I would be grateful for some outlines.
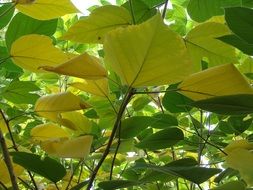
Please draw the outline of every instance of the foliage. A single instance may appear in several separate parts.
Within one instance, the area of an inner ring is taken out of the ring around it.
[[[252,135],[253,91],[251,84],[253,77],[252,63],[253,45],[253,3],[249,0],[119,0],[113,5],[107,0],[100,0],[100,4],[89,7],[90,15],[83,15],[70,0],[53,1],[49,0],[16,0],[0,2],[0,139],[1,146],[0,169],[0,189],[60,189],[64,190],[93,189],[134,189],[163,190],[167,189],[184,190],[208,189],[219,190],[250,190],[253,185],[253,140]]]

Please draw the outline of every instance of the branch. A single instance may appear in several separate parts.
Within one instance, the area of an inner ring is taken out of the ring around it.
[[[98,172],[98,171],[103,163],[105,159],[109,153],[110,152],[110,148],[112,144],[114,137],[121,123],[121,119],[126,108],[126,107],[134,93],[134,89],[130,87],[124,98],[121,105],[115,122],[114,126],[112,130],[112,132],[107,145],[105,151],[102,156],[94,170],[92,174],[91,175],[89,182],[87,186],[87,190],[90,190]]]
[[[8,148],[5,141],[1,128],[0,131],[0,141],[2,149],[4,160],[8,170],[12,185],[13,190],[19,190],[17,183],[16,177],[14,173],[13,167],[9,153]]]
[[[9,123],[10,120],[7,119],[4,114],[2,110],[0,108],[0,114],[1,114],[4,121],[6,125],[11,139],[13,146],[13,147],[16,152],[20,151],[18,149],[18,146],[17,146],[11,131]],[[29,177],[30,177],[33,184],[35,188],[35,190],[38,190],[38,188],[34,179],[30,171],[27,170]]]
[[[163,20],[164,19],[166,15],[167,8],[169,0],[166,0],[164,7],[164,8],[162,15]]]

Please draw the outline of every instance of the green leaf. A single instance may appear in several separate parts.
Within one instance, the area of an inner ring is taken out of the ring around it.
[[[252,123],[252,119],[244,119],[244,116],[232,116],[230,117],[229,117],[228,121],[229,125],[233,128],[236,135],[238,135],[242,133],[250,127]]]
[[[141,23],[147,20],[156,14],[157,12],[156,8],[153,8],[152,4],[155,4],[155,2],[147,1],[149,2],[142,0],[135,0],[133,1],[132,2],[132,6],[134,18],[136,23]],[[122,5],[124,7],[130,11],[128,12],[131,12],[131,8],[128,0],[126,3]]]
[[[188,109],[189,111],[189,105],[194,101],[189,98],[175,91],[170,91],[170,88],[167,88],[168,92],[166,92],[163,98],[162,103],[162,104],[166,110],[171,111],[169,112],[174,113],[187,112]]]
[[[188,13],[193,20],[199,22],[203,22],[207,20],[213,16],[222,15],[224,12],[223,8],[225,7],[240,6],[241,4],[241,0],[190,0],[190,1],[187,8]]]
[[[238,94],[240,95],[236,95],[220,96],[216,97],[198,101],[192,103],[193,106],[212,112],[220,114],[229,115],[240,115],[253,113],[253,95],[251,94]]]
[[[33,82],[25,81],[14,81],[4,88],[3,93],[2,91],[2,96],[6,99],[14,103],[19,104],[25,103],[28,104],[34,104],[39,97],[39,95],[33,93],[29,93],[32,92],[40,90]]]
[[[239,190],[245,190],[246,186],[245,185],[242,181],[231,181],[227,183],[219,186],[220,187],[213,188],[210,190],[234,190],[232,189]]]
[[[253,34],[252,36],[253,30],[253,20],[251,19],[253,16],[253,10],[248,8],[242,7],[234,7],[232,8],[226,8],[225,11],[225,18],[228,26],[233,32],[234,33],[242,39],[246,41],[247,43],[252,44],[253,44]]]
[[[133,169],[151,169],[152,171],[156,171],[158,172],[176,176],[176,177],[180,177],[188,180],[197,184],[200,184],[204,182],[221,171],[220,169],[212,168],[207,168],[195,166],[179,166],[181,165],[173,166],[158,166],[147,164],[142,163],[138,163],[137,165],[132,168]]]
[[[154,122],[150,123],[150,126],[153,128],[162,129],[172,126],[178,126],[178,122],[176,118],[174,116],[167,114],[160,113],[153,115],[153,118]]]
[[[121,180],[113,180],[109,181],[104,181],[99,183],[98,186],[104,190],[112,190],[117,189],[130,187],[135,186],[139,186],[140,184],[141,183],[137,181]]]
[[[178,177],[173,174],[166,173],[150,169],[140,180],[140,181],[145,182],[162,181],[167,181],[167,182],[172,180]],[[169,163],[164,166],[169,167],[187,167],[194,166],[198,165],[198,162],[195,160],[191,158],[185,158],[183,159],[177,160]]]
[[[142,0],[143,2],[144,3],[150,8],[156,7],[161,5],[165,3],[167,1],[165,0],[147,0],[149,1],[145,0]]]
[[[12,152],[9,154],[11,154],[13,158],[13,162],[20,165],[26,169],[30,171],[34,172],[50,180],[55,183],[62,179],[66,174],[66,171],[64,167],[58,162],[48,157],[43,158],[43,159],[38,155],[33,154],[24,152]]]
[[[163,130],[162,130],[151,135],[143,139],[140,143],[136,144],[136,147],[144,149],[154,150],[166,148],[170,147],[174,145],[179,142],[179,141],[184,139],[184,135],[182,131],[180,129],[176,128],[168,128]]]
[[[121,133],[120,137],[123,139],[135,137],[136,136],[145,129],[149,126],[150,126],[150,124],[154,122],[153,118],[152,117],[144,116],[135,116],[126,119],[122,121],[121,126]]]
[[[6,32],[5,38],[7,47],[10,50],[12,43],[16,40],[22,36],[30,34],[38,34],[50,36],[53,35],[56,29],[57,25],[57,19],[45,21],[42,21],[34,19],[21,13],[19,13],[15,15],[10,24]]]
[[[2,15],[4,13],[6,12],[4,11],[8,11],[8,13],[7,13],[3,16],[1,16],[0,29],[1,29],[7,25],[11,19],[14,13],[15,9],[12,4],[4,4],[6,5],[2,5],[0,8],[0,15]]]
[[[227,36],[223,36],[216,39],[218,39],[226,43],[231,45],[240,50],[244,53],[248,55],[253,55],[253,44],[248,44],[248,43],[237,36],[235,35],[225,35]]]

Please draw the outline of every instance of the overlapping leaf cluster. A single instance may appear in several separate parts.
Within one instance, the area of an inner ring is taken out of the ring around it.
[[[111,5],[106,1],[100,1],[104,5],[90,8],[91,14],[83,17],[70,0],[55,1],[47,0],[16,0],[12,2],[5,2],[0,5],[0,27],[1,31],[0,48],[0,97],[0,134],[4,137],[1,144],[2,155],[0,162],[0,186],[5,189],[17,183],[20,189],[24,188],[37,189],[42,185],[46,189],[80,189],[85,188],[118,189],[122,188],[135,189],[208,189],[224,190],[234,188],[238,190],[245,190],[253,185],[252,121],[253,104],[252,71],[253,16],[252,3],[246,0],[146,0],[117,1],[117,5]],[[10,162],[5,161],[9,156]],[[15,175],[14,179],[8,175]]]

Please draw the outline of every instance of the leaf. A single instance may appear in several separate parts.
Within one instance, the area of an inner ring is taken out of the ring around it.
[[[19,66],[30,71],[35,72],[43,72],[39,68],[46,65],[49,66],[54,66],[64,62],[68,61],[68,56],[63,52],[59,49],[55,47],[52,45],[52,41],[49,37],[35,34],[31,34],[31,35],[22,36],[12,44],[11,51],[10,50],[11,57],[14,63]]]
[[[1,113],[0,115],[0,129],[2,133],[7,133],[8,131],[8,126],[7,126],[5,121]]]
[[[104,78],[103,79],[93,80],[83,80],[80,82],[74,82],[69,84],[69,85],[82,91],[90,93],[94,95],[100,96],[102,97],[109,96],[109,90],[108,83],[108,79]]]
[[[234,7],[230,8],[226,8],[225,11],[225,18],[228,26],[232,31],[234,33],[242,39],[246,41],[247,43],[252,44],[253,44],[253,38],[252,34],[253,30],[253,23],[252,19],[250,19],[253,15],[253,10],[249,8],[241,7]]]
[[[151,125],[151,123],[155,122],[153,118],[152,117],[144,116],[134,116],[123,120],[121,123],[120,137],[123,139],[131,138],[136,136],[145,129],[149,126]]]
[[[7,167],[4,160],[2,159],[0,159],[0,181],[4,184],[6,185],[7,184],[11,182],[10,175]],[[24,171],[23,167],[20,166],[14,163],[11,164],[13,164],[13,168],[15,176],[17,177],[21,175],[22,175],[22,174]]]
[[[40,96],[34,93],[30,93],[32,92],[40,90],[33,82],[25,81],[14,81],[4,88],[2,94],[3,98],[16,104],[34,104],[39,97]]]
[[[81,43],[103,43],[104,39],[104,37],[108,32],[113,30],[119,27],[124,27],[131,24],[131,16],[130,14],[125,8],[117,6],[109,5],[107,5],[94,9],[88,17],[81,19],[70,28],[66,34],[64,34],[63,39],[68,40],[69,40]]]
[[[245,190],[246,186],[245,185],[242,181],[231,181],[227,183],[219,186],[220,187],[213,188],[210,190],[233,190],[231,189],[240,190]]]
[[[44,96],[43,96],[36,101],[35,108],[34,107],[35,112],[41,116],[56,122],[59,120],[59,114],[62,112],[66,112],[71,111],[84,109],[90,107],[89,105],[81,100],[81,98],[69,92],[64,92],[62,93],[55,94]]]
[[[253,148],[253,143],[250,142],[244,139],[239,140],[232,141],[224,148],[224,152],[226,152],[228,154],[232,152],[233,150],[237,149],[241,149],[252,150]]]
[[[238,148],[228,153],[228,154],[225,161],[228,167],[232,168],[239,171],[240,174],[244,181],[250,186],[252,186],[253,184],[252,176],[253,170],[253,153],[248,150],[240,148]]]
[[[208,23],[201,24],[192,29],[187,35],[186,38],[186,45],[191,57],[192,62],[197,70],[198,71],[200,71],[201,61],[204,57],[208,58],[209,64],[209,66],[213,66],[228,63],[232,63],[236,60],[235,53],[235,49],[232,47],[224,43],[217,39],[216,38],[226,35],[230,34],[231,33],[228,28],[224,25],[219,23],[210,22],[206,22]]]
[[[9,22],[11,19],[14,13],[15,9],[12,4],[4,4],[6,5],[2,5],[0,8],[1,21],[0,24],[0,29],[4,28]],[[6,11],[9,10],[7,14],[3,15],[2,14]]]
[[[90,152],[90,148],[92,143],[93,137],[89,135],[85,136],[81,136],[73,139],[54,139],[42,142],[41,143],[40,145],[42,149],[50,155],[51,155],[63,158],[83,158],[87,156]]]
[[[74,111],[72,112],[65,112],[60,114],[61,118],[60,121],[61,119],[60,123],[65,126],[73,130],[79,131],[80,133],[84,133],[86,134],[91,132],[92,123],[82,114],[80,112]]]
[[[216,39],[218,39],[226,43],[231,45],[240,50],[244,53],[248,55],[253,55],[253,44],[248,44],[248,43],[237,36],[235,35],[225,35],[227,36],[223,36]]]
[[[65,168],[59,163],[55,160],[52,159],[48,157],[43,158],[43,159],[38,155],[33,154],[24,152],[13,152],[9,153],[13,156],[13,162],[20,165],[26,169],[30,171],[34,172],[50,180],[55,183],[62,179],[65,176],[66,172]]]
[[[188,180],[197,184],[200,184],[204,182],[213,176],[221,171],[220,169],[212,168],[207,168],[195,166],[159,166],[147,164],[139,163],[137,165],[132,168],[135,169],[151,169],[152,171],[156,171],[162,173],[170,175],[174,175],[174,176],[183,178]]]
[[[185,96],[177,92],[173,91],[169,91],[167,92],[166,92],[162,100],[162,104],[166,110],[170,111],[172,113],[176,113],[185,112],[190,109],[188,107],[192,102],[192,100]]]
[[[187,5],[187,10],[189,15],[193,20],[198,22],[202,22],[207,20],[213,16],[222,15],[224,14],[224,12],[223,8],[225,7],[240,6],[241,4],[241,0],[198,0],[190,0],[188,6]]]
[[[51,123],[45,123],[47,124],[42,124],[38,125],[31,130],[30,135],[35,142],[45,141],[54,138],[52,139],[61,138],[68,138],[70,136],[66,130],[65,130],[61,127],[55,124]]]
[[[158,14],[149,20],[139,25],[133,26],[129,26],[125,28],[120,28],[111,32],[106,36],[104,44],[105,57],[105,61],[108,67],[113,69],[120,77],[123,83],[133,87],[149,86],[166,84],[176,82],[181,80],[191,73],[191,66],[183,40],[180,36],[170,30],[163,22],[161,16]]]
[[[229,115],[241,115],[253,113],[253,105],[252,103],[253,99],[253,95],[251,94],[241,94],[237,95],[234,95],[220,96],[202,100],[192,103],[192,105],[201,109],[220,114]]]
[[[136,144],[136,147],[144,149],[154,150],[167,148],[172,146],[179,142],[179,141],[184,139],[184,135],[182,131],[180,129],[176,128],[169,128],[162,130],[151,135],[143,139],[140,143]]]
[[[117,189],[130,187],[135,186],[139,186],[140,184],[141,183],[137,181],[121,180],[113,180],[109,181],[104,181],[99,183],[98,186],[104,190],[112,190]]]
[[[77,185],[71,188],[70,190],[80,190],[81,189],[88,184],[89,181],[84,181],[82,182],[81,182]]]
[[[186,96],[194,100],[201,100],[218,96],[232,95],[241,94],[252,94],[253,91],[252,88],[241,74],[233,64],[227,64],[218,66],[196,73],[190,76],[183,81],[178,87],[179,91]]]
[[[153,4],[151,3],[156,3],[149,0],[147,3],[147,1],[139,0],[134,0],[136,1],[132,1],[132,8],[130,6],[129,1],[128,1],[121,6],[125,7],[130,13],[133,8],[133,16],[136,24],[139,24],[149,19],[157,13],[156,7],[151,5]]]
[[[154,122],[150,123],[150,126],[153,128],[159,129],[163,129],[171,126],[178,126],[178,122],[176,118],[176,117],[173,116],[169,114],[159,113],[154,115],[153,114],[153,118]]]
[[[50,64],[49,65],[45,64],[39,68],[49,71],[64,75],[68,75],[77,77],[91,80],[103,78],[107,76],[107,72],[100,62],[99,59],[86,53],[84,53],[71,59],[68,61],[58,65],[54,65]]]
[[[25,14],[33,18],[40,20],[49,20],[51,19],[58,18],[67,14],[75,13],[79,12],[77,8],[72,4],[71,0],[51,1],[53,0],[35,0],[34,2],[22,3],[18,3],[16,6],[17,9],[24,14]]]
[[[5,34],[6,46],[10,49],[13,42],[19,38],[25,35],[32,34],[37,34],[49,36],[52,36],[56,30],[57,24],[57,19],[45,21],[42,21],[34,19],[21,13],[17,13],[14,17],[9,25],[7,30]]]

